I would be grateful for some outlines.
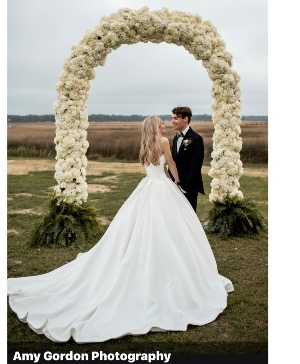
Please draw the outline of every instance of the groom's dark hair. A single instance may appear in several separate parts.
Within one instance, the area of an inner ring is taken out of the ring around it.
[[[188,117],[188,123],[190,123],[192,115],[192,112],[190,108],[188,107],[175,107],[172,111],[172,113],[178,115],[176,116],[181,116],[183,118]]]

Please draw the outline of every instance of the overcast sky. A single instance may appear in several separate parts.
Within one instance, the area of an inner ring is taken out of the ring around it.
[[[55,85],[63,68],[63,61],[71,54],[71,46],[77,44],[87,30],[95,27],[102,16],[110,15],[123,7],[136,9],[147,5],[152,11],[166,6],[171,10],[180,10],[199,15],[205,20],[211,20],[226,43],[227,50],[233,55],[233,68],[241,75],[242,115],[268,115],[267,84],[267,45],[268,37],[267,0],[124,0],[120,1],[106,0],[8,0],[7,5],[8,19],[7,23],[8,35],[7,55],[8,59],[8,114],[54,114],[53,105],[56,99]],[[96,78],[92,80],[88,108],[89,114],[169,114],[173,106],[189,104],[194,114],[211,113],[211,82],[202,63],[198,61],[182,47],[170,44],[139,43],[134,45],[123,45],[108,55],[105,66],[96,68]],[[180,82],[181,78],[187,82]]]

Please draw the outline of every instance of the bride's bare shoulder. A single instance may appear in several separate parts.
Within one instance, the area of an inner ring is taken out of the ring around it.
[[[168,138],[162,136],[161,139],[161,144],[164,145],[168,144],[169,146],[169,142]]]

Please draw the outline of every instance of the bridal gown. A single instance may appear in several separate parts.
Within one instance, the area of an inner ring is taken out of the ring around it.
[[[213,321],[227,307],[227,293],[234,290],[230,280],[218,274],[217,265],[209,243],[197,216],[187,200],[174,183],[164,173],[165,156],[161,155],[159,166],[150,165],[146,167],[147,176],[143,178],[137,187],[119,210],[106,232],[97,244],[87,252],[79,255],[72,261],[48,273],[41,275],[8,279],[9,304],[20,320],[28,324],[31,329],[55,342],[66,342],[72,337],[77,343],[100,342],[130,334],[135,335],[144,334],[150,331],[177,330],[186,331],[188,324],[203,325]]]

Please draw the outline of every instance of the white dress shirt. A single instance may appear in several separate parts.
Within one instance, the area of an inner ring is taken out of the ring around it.
[[[178,152],[184,137],[183,136],[179,136],[177,140],[177,154]],[[189,126],[187,126],[187,128],[182,131],[182,133],[185,137],[185,135],[189,129]]]

